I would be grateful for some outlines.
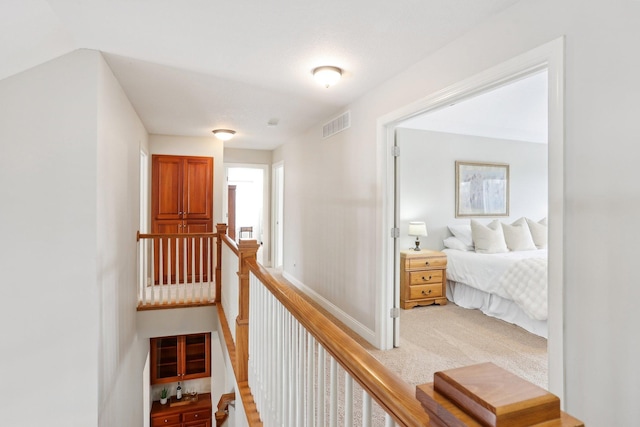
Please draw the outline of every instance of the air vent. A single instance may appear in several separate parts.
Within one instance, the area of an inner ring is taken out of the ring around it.
[[[327,138],[332,136],[350,127],[350,111],[348,111],[335,118],[329,122],[323,125],[322,130],[323,134],[323,138]]]

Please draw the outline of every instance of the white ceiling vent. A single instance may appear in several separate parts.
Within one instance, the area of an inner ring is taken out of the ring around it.
[[[350,127],[350,110],[344,113],[325,124],[324,124],[322,128],[323,138],[327,138],[332,136]]]

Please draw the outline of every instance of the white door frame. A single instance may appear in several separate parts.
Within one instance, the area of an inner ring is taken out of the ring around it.
[[[284,221],[283,217],[284,191],[284,161],[280,161],[272,165],[272,246],[272,267],[277,268],[283,265]],[[282,170],[282,178],[279,177],[278,170]]]
[[[548,190],[549,208],[548,216],[549,222],[548,252],[550,261],[548,269],[549,291],[549,329],[548,342],[549,364],[549,390],[564,400],[563,307],[563,256],[564,186],[563,172],[564,154],[564,38],[559,38],[541,46],[381,117],[377,121],[377,141],[379,153],[381,185],[379,189],[382,207],[379,263],[377,308],[376,325],[376,339],[380,348],[387,349],[393,347],[394,323],[390,315],[394,307],[398,307],[399,297],[397,270],[399,256],[394,247],[394,240],[391,236],[391,230],[396,227],[395,184],[394,130],[398,123],[416,115],[440,108],[503,85],[511,81],[544,69],[548,71],[548,104],[549,126],[548,133],[549,143],[548,148],[549,186]]]

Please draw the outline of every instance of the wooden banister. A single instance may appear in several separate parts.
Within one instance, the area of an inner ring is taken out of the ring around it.
[[[228,416],[228,407],[230,403],[234,402],[236,398],[235,395],[235,391],[230,393],[222,394],[219,401],[217,406],[217,410],[215,413],[216,427],[222,426],[226,420]]]
[[[249,258],[245,260],[250,271],[254,274],[298,321],[367,392],[400,426],[424,426],[429,425],[429,417],[415,397],[413,388],[384,366],[352,338],[290,287],[277,281],[272,275],[253,258]]]
[[[236,357],[238,381],[248,381],[249,333],[249,262],[252,261],[257,265],[256,256],[259,245],[256,240],[241,240],[238,245],[239,257],[239,270],[238,274],[239,280],[239,308],[238,315],[236,319]]]

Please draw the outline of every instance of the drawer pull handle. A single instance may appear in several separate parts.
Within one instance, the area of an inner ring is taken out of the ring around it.
[[[199,415],[197,414],[196,413],[194,417],[197,418],[198,418]]]
[[[433,291],[431,289],[426,292],[424,289],[422,292],[422,294],[429,294]]]
[[[427,262],[426,260],[425,265],[429,266],[430,264],[428,260]]]
[[[430,276],[427,278],[426,279],[423,275],[422,280],[424,281],[428,281],[432,279],[432,276]]]
[[[164,422],[167,423],[168,421],[168,419],[165,419]]]

